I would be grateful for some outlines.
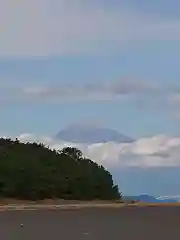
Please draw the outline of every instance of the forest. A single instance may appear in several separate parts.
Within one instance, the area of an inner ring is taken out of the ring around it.
[[[56,199],[81,200],[111,200],[120,199],[121,195],[119,191],[118,186],[114,184],[112,176],[108,170],[89,159],[84,157],[82,152],[80,150],[73,147],[66,147],[59,151],[53,150],[42,144],[35,143],[23,143],[18,140],[5,139],[1,138],[0,141],[0,198],[9,198],[29,200]]]

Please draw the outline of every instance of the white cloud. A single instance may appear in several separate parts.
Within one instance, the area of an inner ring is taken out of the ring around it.
[[[93,144],[89,145],[81,143],[75,144],[53,139],[53,138],[45,136],[38,136],[31,134],[23,134],[18,137],[20,141],[24,142],[28,141],[33,143],[34,141],[43,143],[51,148],[59,150],[66,146],[73,146],[79,148],[84,154],[86,156],[97,162],[99,164],[101,164],[108,168],[116,169],[120,168],[129,167],[151,168],[154,167],[169,167],[180,166],[180,137],[172,137],[164,135],[159,135],[152,137],[146,138],[142,138],[132,143],[121,144],[113,142]]]
[[[1,102],[5,102],[12,101],[10,102],[19,101],[53,101],[57,102],[58,101],[91,100],[91,101],[98,100],[126,100],[133,96],[139,96],[143,94],[147,97],[149,92],[149,95],[160,91],[159,89],[151,84],[145,81],[138,81],[133,79],[127,78],[122,78],[117,81],[112,81],[99,83],[90,83],[78,85],[70,85],[63,86],[65,85],[47,86],[40,86],[20,88],[14,87],[8,88],[8,87],[0,89],[0,94],[1,92],[0,98]]]
[[[180,19],[167,19],[159,18],[121,7],[113,8],[104,7],[100,4],[94,4],[79,0],[23,0],[25,1],[17,0],[1,0],[0,5],[0,57],[25,56],[42,56],[63,54],[103,52],[115,53],[122,49],[129,42],[143,41],[176,40],[180,40]]]
[[[171,94],[169,98],[169,102],[174,105],[180,106],[180,93],[173,93],[175,94]]]
[[[167,100],[167,104],[170,106],[171,110],[170,115],[171,119],[177,122],[179,122],[180,120],[180,110],[179,112],[180,104],[180,99],[179,86],[177,86],[175,90],[170,94],[168,95]]]

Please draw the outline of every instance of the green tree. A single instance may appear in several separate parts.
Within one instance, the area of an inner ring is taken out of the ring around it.
[[[17,140],[13,141],[10,139],[0,139],[0,197],[10,197],[24,199],[30,199],[35,200],[49,198],[75,199],[79,200],[102,199],[119,199],[121,196],[118,188],[113,182],[111,174],[101,166],[89,159],[85,158],[79,149],[68,147],[64,148],[60,151],[51,150],[42,144],[32,143],[22,143]]]

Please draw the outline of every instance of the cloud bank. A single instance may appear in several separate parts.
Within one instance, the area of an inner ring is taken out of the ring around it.
[[[115,81],[111,81],[99,83],[91,83],[91,82],[84,84],[78,84],[64,85],[60,84],[54,85],[48,85],[20,87],[13,86],[9,87],[4,87],[6,86],[0,88],[0,101],[6,103],[6,102],[23,101],[51,101],[55,102],[62,101],[81,100],[85,101],[86,100],[91,101],[102,100],[117,100],[128,99],[129,97],[145,95],[146,93],[146,97],[159,92],[158,88],[152,84],[146,81],[132,79],[127,77],[124,77]]]
[[[53,149],[60,150],[66,146],[73,146],[78,148],[83,151],[84,156],[91,158],[94,161],[108,168],[117,170],[118,169],[132,167],[145,168],[172,167],[180,166],[180,137],[174,137],[163,135],[159,135],[147,138],[143,138],[139,139],[132,143],[120,144],[114,142],[89,144],[91,145],[80,143],[76,144],[67,142],[59,141],[56,140],[51,137],[43,136],[37,136],[33,134],[23,134],[18,137],[18,139],[23,142],[36,142],[43,143]]]
[[[2,23],[0,29],[1,36],[0,43],[0,57],[17,57],[38,56],[61,55],[73,54],[110,53],[114,54],[122,50],[131,43],[136,44],[140,42],[148,43],[151,41],[157,41],[180,40],[180,19],[164,18],[148,14],[122,6],[112,7],[111,8],[95,1],[69,0],[29,0],[19,1],[8,0],[1,2],[0,15],[0,22]]]

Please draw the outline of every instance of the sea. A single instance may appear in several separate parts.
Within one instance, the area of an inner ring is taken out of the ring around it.
[[[132,207],[113,208],[101,208],[54,210],[42,210],[30,211],[26,210],[18,211],[4,211],[0,212],[0,239],[5,240],[75,240],[117,240],[121,239],[132,240],[132,239],[143,240],[161,239],[165,240],[174,239],[172,240],[180,239],[179,223],[180,221],[180,208],[170,207]]]

